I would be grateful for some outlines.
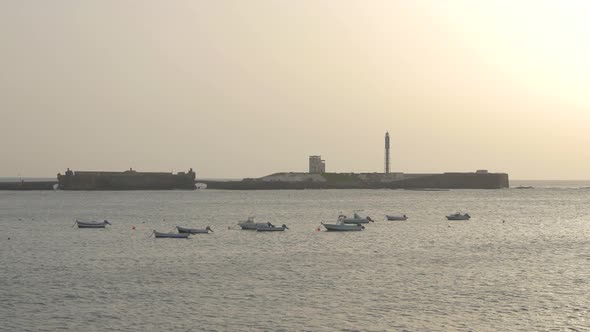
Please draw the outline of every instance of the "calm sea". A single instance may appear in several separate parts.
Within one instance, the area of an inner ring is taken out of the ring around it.
[[[382,190],[223,191],[212,190],[153,192],[0,192],[0,330],[11,331],[446,331],[536,331],[559,330],[584,331],[590,329],[590,191],[585,185],[537,186],[533,189],[424,191]],[[334,221],[340,211],[349,214],[357,208],[377,221],[362,232],[340,233],[316,231],[320,222]],[[290,226],[289,231],[261,233],[228,229],[252,214],[261,220]],[[176,226],[199,227],[211,226],[215,233],[194,236],[190,239],[153,239],[151,230],[170,231]],[[103,230],[72,228],[75,219],[109,219],[113,225]],[[471,213],[473,220],[448,222],[443,216],[458,210]],[[407,221],[384,221],[384,214],[405,213],[411,218]]]

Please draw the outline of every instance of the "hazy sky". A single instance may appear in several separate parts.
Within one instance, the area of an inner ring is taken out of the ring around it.
[[[320,154],[326,159],[327,171],[381,172],[384,164],[383,139],[386,129],[391,135],[393,171],[411,172],[473,171],[481,168],[509,173],[512,179],[590,179],[590,1],[341,1],[254,1],[0,0],[0,176],[53,176],[69,167],[78,170],[123,170],[130,167],[147,171],[196,169],[198,177],[217,178],[256,177],[279,171],[307,171],[308,155]]]

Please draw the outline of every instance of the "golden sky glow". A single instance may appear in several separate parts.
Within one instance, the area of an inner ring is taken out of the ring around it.
[[[199,176],[211,178],[260,176],[279,171],[306,171],[308,154],[321,154],[326,160],[328,171],[383,171],[383,135],[387,129],[391,133],[393,170],[407,172],[471,171],[482,168],[509,173],[515,179],[588,179],[590,135],[590,3],[585,1],[103,1],[42,1],[12,0],[0,2],[0,116],[0,149],[6,157],[0,165],[0,176],[50,176],[65,169],[104,169],[179,170],[195,167]]]

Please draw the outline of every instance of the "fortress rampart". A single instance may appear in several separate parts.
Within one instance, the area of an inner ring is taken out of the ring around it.
[[[161,190],[184,189],[190,190],[195,189],[195,172],[191,169],[187,172],[170,173],[162,172],[138,172],[132,169],[122,172],[75,171],[67,170],[64,175],[58,174],[59,189],[66,190]]]

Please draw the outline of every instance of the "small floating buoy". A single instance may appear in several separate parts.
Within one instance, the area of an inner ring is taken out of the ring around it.
[[[135,230],[136,229],[135,226],[131,226],[133,227],[130,229]]]
[[[8,241],[9,240],[12,238],[8,237]]]
[[[317,230],[318,232],[322,230],[321,229],[319,226],[316,228],[316,232]]]

